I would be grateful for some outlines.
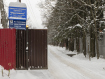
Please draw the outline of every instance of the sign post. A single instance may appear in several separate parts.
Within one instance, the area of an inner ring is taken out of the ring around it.
[[[26,30],[26,26],[27,14],[27,9],[26,4],[18,2],[11,2],[9,5],[9,12],[8,16],[9,20],[9,28],[13,28],[18,29]]]

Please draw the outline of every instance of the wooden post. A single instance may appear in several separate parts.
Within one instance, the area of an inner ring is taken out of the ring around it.
[[[18,1],[21,3],[21,0]]]

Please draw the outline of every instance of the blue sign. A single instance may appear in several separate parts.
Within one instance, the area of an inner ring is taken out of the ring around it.
[[[9,20],[9,28],[13,28],[18,29],[26,30],[26,20]]]
[[[21,7],[11,7],[10,5],[9,10],[9,17],[7,18],[14,20],[27,20],[27,8]]]

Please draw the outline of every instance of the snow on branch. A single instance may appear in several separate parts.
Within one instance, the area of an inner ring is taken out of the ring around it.
[[[87,22],[85,23],[90,24],[86,21],[88,20],[85,20],[85,19],[81,17],[76,13],[76,14],[81,20]]]

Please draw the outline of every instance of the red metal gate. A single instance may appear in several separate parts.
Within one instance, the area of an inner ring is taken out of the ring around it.
[[[4,67],[4,69],[8,70],[14,68],[15,70],[16,66],[16,30],[14,29],[0,29],[0,65]]]

